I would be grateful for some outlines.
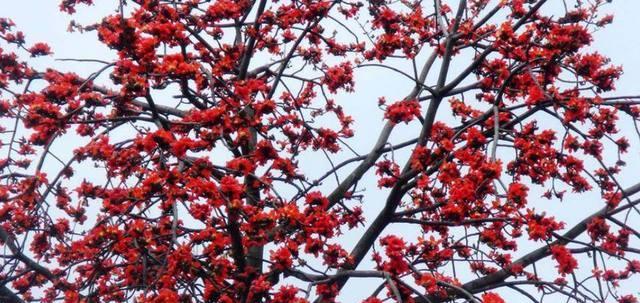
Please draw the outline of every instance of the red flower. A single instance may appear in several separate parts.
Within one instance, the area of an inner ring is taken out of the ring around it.
[[[508,201],[520,207],[526,205],[527,203],[527,197],[528,187],[520,183],[511,183],[508,188],[507,197]]]
[[[60,72],[38,59],[36,68],[21,60],[52,53],[46,43],[30,44],[9,19],[0,18],[0,146],[7,148],[0,160],[0,230],[4,261],[10,264],[0,277],[21,300],[32,302],[128,302],[241,302],[310,303],[304,298],[322,296],[322,302],[335,302],[343,283],[371,271],[388,273],[386,288],[364,302],[411,301],[415,296],[408,283],[414,282],[434,301],[460,301],[465,296],[444,284],[461,285],[507,273],[512,281],[543,279],[524,269],[552,261],[560,273],[548,280],[567,285],[571,273],[580,281],[596,277],[613,286],[640,273],[640,262],[628,258],[622,270],[615,260],[600,264],[605,270],[579,271],[576,253],[593,245],[619,259],[634,250],[634,217],[614,229],[607,218],[594,218],[583,227],[593,243],[572,242],[573,251],[562,245],[548,246],[565,224],[538,209],[548,206],[538,202],[535,209],[528,209],[529,193],[545,191],[544,197],[561,199],[565,191],[575,198],[594,186],[613,215],[625,197],[616,180],[636,140],[625,139],[626,124],[640,117],[636,99],[599,94],[614,89],[622,70],[602,54],[588,50],[594,29],[611,21],[597,12],[604,0],[590,1],[559,16],[550,14],[546,6],[557,1],[475,0],[458,9],[448,1],[402,1],[254,1],[250,0],[176,1],[139,0],[121,9],[115,0],[109,13],[68,27],[72,30],[97,32],[97,41],[113,53],[88,72],[71,63],[63,67],[79,72]],[[340,93],[355,91],[356,77],[371,71],[394,87],[364,88],[356,106]],[[379,95],[408,96],[393,103],[378,99],[386,125],[381,135],[373,134],[372,116],[357,123],[352,117],[369,115],[366,102],[375,108]],[[526,241],[548,252],[514,264]],[[450,100],[432,119],[422,120],[422,103],[434,105]],[[70,13],[94,0],[59,0],[62,10]],[[497,291],[476,294],[483,303],[505,303]],[[383,69],[358,70],[372,60]],[[616,296],[621,303],[638,302],[634,296]],[[455,275],[459,263],[474,275]],[[449,59],[469,65],[448,68]],[[433,57],[422,56],[425,49],[435,49]],[[369,188],[376,180],[381,191]],[[485,291],[499,284],[488,283]]]
[[[505,302],[498,294],[491,292],[487,292],[482,295],[482,302],[485,303],[505,303]]]
[[[544,91],[537,85],[531,85],[528,89],[528,97],[526,101],[527,105],[535,105],[539,103],[545,99]]]
[[[423,146],[417,146],[414,150],[411,159],[411,167],[413,170],[420,171],[424,170],[431,162],[431,151],[427,148]]]
[[[151,302],[156,303],[169,303],[178,302],[179,300],[179,296],[175,291],[168,289],[161,289],[158,294],[158,295],[154,297],[151,301]]]
[[[220,189],[222,193],[226,194],[230,197],[236,199],[242,195],[243,191],[243,186],[234,178],[230,176],[226,176],[221,179],[220,184]]]
[[[561,245],[552,245],[551,248],[552,257],[557,263],[558,272],[563,276],[567,274],[573,273],[578,266],[577,260],[573,257],[571,253],[565,246]]]
[[[609,233],[609,225],[605,223],[607,222],[601,217],[596,217],[589,222],[587,226],[587,231],[589,235],[593,241],[596,241],[603,238]]]
[[[250,160],[246,158],[235,158],[235,159],[228,161],[226,166],[230,169],[241,172],[244,175],[248,175],[254,172],[256,168],[256,167],[255,163]]]
[[[281,286],[279,290],[275,293],[271,302],[274,303],[309,303],[306,299],[296,296],[299,291],[297,287],[293,286]]]
[[[618,303],[638,303],[638,299],[633,295],[623,295],[625,296],[621,296],[618,300]]]
[[[382,263],[382,267],[381,270],[397,275],[406,272],[409,268],[406,260],[404,259],[406,247],[406,244],[402,238],[393,235],[389,235],[380,239],[380,244],[385,247],[385,253],[389,260]]]
[[[39,42],[35,44],[30,48],[29,49],[30,54],[31,52],[31,57],[45,56],[48,55],[52,54],[51,49],[46,43]]]
[[[416,117],[420,117],[421,113],[420,111],[421,109],[420,105],[417,100],[408,100],[406,101],[399,101],[392,104],[387,107],[385,114],[385,118],[389,120],[394,123],[398,123],[403,122],[407,123],[411,121]]]
[[[325,85],[326,84],[330,92],[336,93],[338,89],[344,89],[349,92],[353,91],[354,82],[353,79],[353,70],[350,62],[346,62],[329,68],[325,71],[325,75],[322,81]]]
[[[271,251],[271,261],[273,262],[272,266],[275,270],[282,271],[291,268],[293,264],[292,257],[291,253],[287,247],[281,247],[275,251]]]

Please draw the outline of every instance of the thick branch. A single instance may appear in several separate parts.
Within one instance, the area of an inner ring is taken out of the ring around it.
[[[622,208],[628,208],[632,206],[626,205],[613,210],[608,207],[603,208],[582,220],[565,233],[561,237],[550,244],[539,248],[516,260],[513,264],[518,264],[526,267],[550,255],[550,247],[554,245],[563,245],[576,238],[586,231],[588,225],[594,218],[620,212]],[[472,293],[476,293],[482,291],[490,289],[494,286],[497,286],[511,276],[511,273],[504,269],[494,273],[477,279],[464,284],[462,288]],[[640,192],[640,183],[639,183],[624,190],[623,193],[626,198]],[[640,200],[632,202],[635,204],[640,204]]]

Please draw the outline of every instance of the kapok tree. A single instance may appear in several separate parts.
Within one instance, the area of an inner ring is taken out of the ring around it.
[[[115,59],[76,58],[68,66],[92,63],[100,66],[90,75],[34,68],[30,57],[52,56],[50,45],[28,41],[10,19],[0,19],[0,110],[3,137],[0,183],[0,298],[1,302],[334,302],[339,299],[348,302],[637,302],[631,280],[640,270],[637,222],[640,185],[623,188],[619,179],[631,141],[624,136],[640,117],[639,99],[611,95],[622,70],[590,47],[594,32],[613,20],[597,12],[607,1],[487,0],[415,1],[237,0],[198,1],[112,0],[115,12],[90,24],[71,23],[70,28],[111,48]],[[601,204],[579,222],[564,223],[544,207],[591,194]],[[407,80],[406,96],[353,101],[351,95],[392,78]],[[355,126],[345,103],[376,104],[384,116],[379,125]],[[70,15],[78,9],[91,14],[91,0],[64,0],[59,8]],[[380,129],[373,147],[351,146],[358,137],[370,137]],[[353,78],[366,72],[381,75],[382,80],[371,84]],[[409,141],[394,140],[394,134],[412,137]]]

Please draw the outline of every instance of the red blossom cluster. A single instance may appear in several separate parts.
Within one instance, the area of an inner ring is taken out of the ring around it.
[[[113,62],[77,59],[73,64],[100,64],[95,73],[87,75],[31,67],[54,53],[49,43],[30,43],[9,19],[0,18],[0,219],[0,302],[215,302],[326,303],[343,301],[420,303],[454,301],[504,303],[506,287],[532,300],[561,296],[577,302],[639,302],[623,287],[638,277],[636,210],[639,187],[622,188],[623,157],[635,141],[625,131],[640,120],[639,98],[610,96],[623,72],[604,55],[590,49],[594,32],[613,20],[598,13],[607,0],[575,1],[556,13],[546,0],[369,1],[261,0],[171,1],[120,1],[114,11],[88,25],[71,24],[115,54]],[[380,67],[384,77],[409,78],[407,95],[392,97],[393,104],[379,98],[384,124],[372,148],[364,151],[352,143],[371,139],[376,127],[366,125],[358,129],[346,106],[360,90],[369,91],[358,78],[364,68]],[[589,191],[602,199],[593,214],[576,223],[560,221],[561,215],[544,211],[548,204],[575,199]],[[349,280],[378,278],[382,285],[370,293],[351,292]],[[91,0],[64,0],[59,9],[72,15]],[[544,260],[554,260],[556,267],[545,268]]]
[[[565,246],[559,245],[553,245],[550,250],[552,254],[553,258],[557,263],[558,272],[563,275],[569,274],[574,272],[574,271],[578,266],[576,259],[572,256],[571,252]]]

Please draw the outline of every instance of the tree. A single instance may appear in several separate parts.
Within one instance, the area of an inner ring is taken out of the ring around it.
[[[638,211],[640,183],[624,189],[619,179],[626,163],[622,160],[632,141],[627,138],[640,117],[640,97],[613,96],[615,82],[623,71],[590,47],[594,32],[612,21],[612,16],[599,14],[603,0],[560,1],[537,0],[365,1],[346,0],[232,1],[113,0],[116,11],[93,24],[70,23],[69,29],[97,39],[116,53],[114,61],[80,58],[68,59],[70,66],[90,62],[101,66],[90,76],[33,66],[41,57],[53,55],[49,44],[29,42],[10,19],[0,19],[0,106],[3,157],[0,161],[0,238],[2,243],[0,296],[3,302],[333,302],[361,280],[377,282],[359,302],[540,302],[544,301],[637,303],[633,287],[620,287],[640,273]],[[384,116],[382,124],[357,129],[345,106],[353,92],[369,89],[354,78],[372,70],[387,78],[406,79],[409,90],[404,98],[356,101],[377,104]],[[601,206],[581,220],[567,224],[543,206],[583,197],[598,196]],[[70,14],[91,11],[92,0],[63,0],[59,9]],[[375,129],[382,129],[366,153],[350,145],[359,138],[372,136]],[[388,231],[402,225],[403,233]],[[368,181],[379,188],[364,188]]]

